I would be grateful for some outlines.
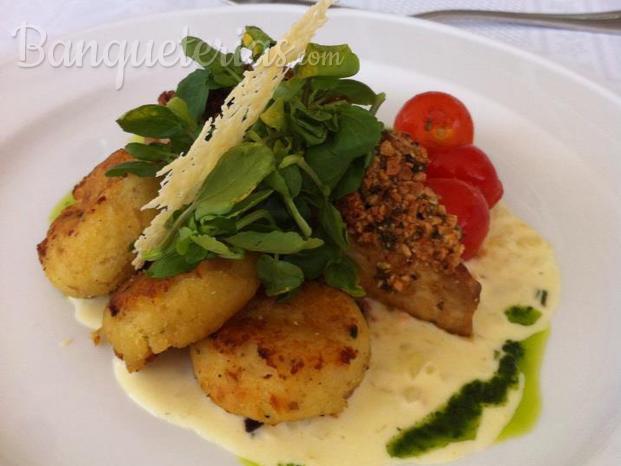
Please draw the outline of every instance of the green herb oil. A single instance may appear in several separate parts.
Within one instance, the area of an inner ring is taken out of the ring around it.
[[[451,397],[444,407],[430,414],[419,423],[398,433],[387,445],[387,450],[391,457],[405,458],[420,455],[434,449],[442,448],[454,442],[470,440],[475,438],[485,406],[505,404],[509,390],[517,386],[519,381],[520,364],[525,350],[520,342],[508,341],[503,346],[498,368],[493,377],[485,381],[476,380],[463,386],[460,391]]]
[[[510,322],[513,323],[524,326],[529,326],[534,324],[538,321],[542,314],[540,311],[531,306],[527,306],[515,305],[504,311],[505,315]]]
[[[238,457],[238,459],[241,465],[244,466],[260,466],[259,464],[247,459],[240,457]]]
[[[238,457],[239,463],[243,466],[260,466],[259,464],[252,461],[244,458]],[[278,466],[304,466],[304,465],[292,463],[279,463]]]
[[[474,439],[477,433],[484,406],[500,405],[506,402],[509,390],[517,386],[520,371],[524,374],[525,382],[522,398],[511,420],[498,437],[498,442],[528,433],[537,422],[541,408],[541,399],[539,387],[539,374],[545,348],[549,335],[549,328],[520,342],[509,341],[503,345],[498,369],[492,378],[486,381],[477,380],[467,384],[449,400],[443,408],[430,414],[422,421],[414,426],[399,433],[386,445],[390,456],[403,458],[421,455],[431,450],[444,447],[451,443]],[[258,466],[258,464],[239,458],[243,466]]]
[[[522,341],[521,343],[524,350],[524,356],[519,363],[519,368],[525,377],[525,384],[522,398],[514,415],[511,420],[503,430],[499,436],[497,441],[503,441],[509,438],[520,436],[525,434],[532,430],[536,423],[539,417],[542,405],[540,391],[540,370],[543,359],[543,355],[550,331],[549,328]]]
[[[58,201],[52,209],[48,217],[49,221],[52,222],[63,212],[63,210],[76,202],[71,192],[70,192],[64,196]]]

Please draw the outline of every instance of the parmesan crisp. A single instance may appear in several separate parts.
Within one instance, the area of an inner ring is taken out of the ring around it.
[[[160,246],[168,234],[167,222],[175,211],[193,202],[205,180],[223,155],[230,149],[241,142],[246,132],[256,121],[273,96],[274,92],[283,79],[286,71],[286,65],[302,57],[307,46],[317,30],[325,23],[327,10],[335,0],[320,0],[306,12],[275,45],[267,50],[258,60],[253,70],[246,71],[242,80],[231,92],[224,103],[221,115],[206,122],[198,137],[185,155],[181,156],[163,168],[157,176],[164,176],[158,196],[144,206],[143,209],[156,208],[161,210],[135,243],[136,257],[132,264],[139,269],[144,263],[144,255]],[[204,140],[211,133],[210,140]]]

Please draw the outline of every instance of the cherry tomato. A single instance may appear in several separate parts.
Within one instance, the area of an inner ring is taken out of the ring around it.
[[[503,194],[503,186],[492,163],[486,154],[474,145],[466,145],[458,147],[434,150],[430,154],[430,162],[427,168],[427,177],[432,178],[455,178],[464,181],[480,190],[485,198],[490,209],[500,200]]]
[[[427,92],[417,95],[406,102],[397,115],[394,126],[398,130],[408,133],[419,143],[428,149],[434,149],[458,146],[473,143],[474,130],[471,115],[463,103],[451,95],[441,92]]]
[[[427,179],[427,185],[440,197],[440,201],[446,208],[448,212],[457,216],[459,225],[462,229],[462,243],[466,246],[461,258],[465,260],[474,257],[479,250],[489,230],[490,217],[487,202],[479,190],[460,180],[444,178]]]

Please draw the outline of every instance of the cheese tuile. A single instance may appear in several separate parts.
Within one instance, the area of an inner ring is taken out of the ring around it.
[[[207,121],[199,135],[186,154],[176,159],[158,172],[158,176],[164,176],[158,195],[142,209],[156,208],[161,210],[135,243],[136,257],[132,264],[139,269],[144,263],[145,254],[161,246],[168,234],[168,221],[175,211],[193,202],[208,175],[227,151],[242,141],[245,133],[256,121],[271,99],[277,87],[283,80],[286,70],[286,65],[301,58],[308,44],[317,30],[325,23],[327,10],[335,0],[320,0],[306,12],[275,45],[267,50],[257,61],[254,69],[245,72],[242,80],[231,92],[224,102],[221,115]],[[211,132],[211,137],[208,141],[204,140]]]

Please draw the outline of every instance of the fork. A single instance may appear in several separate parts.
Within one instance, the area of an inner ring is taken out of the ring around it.
[[[617,34],[621,34],[621,10],[598,12],[561,14],[557,13],[533,13],[486,10],[454,9],[456,10],[439,10],[407,15],[411,17],[437,21],[450,20],[471,19],[502,22],[531,26],[547,27],[594,32]],[[281,4],[308,5],[315,2],[311,0],[224,0],[229,4],[235,5],[250,4]],[[338,4],[334,7],[347,8],[357,8],[352,6]]]

